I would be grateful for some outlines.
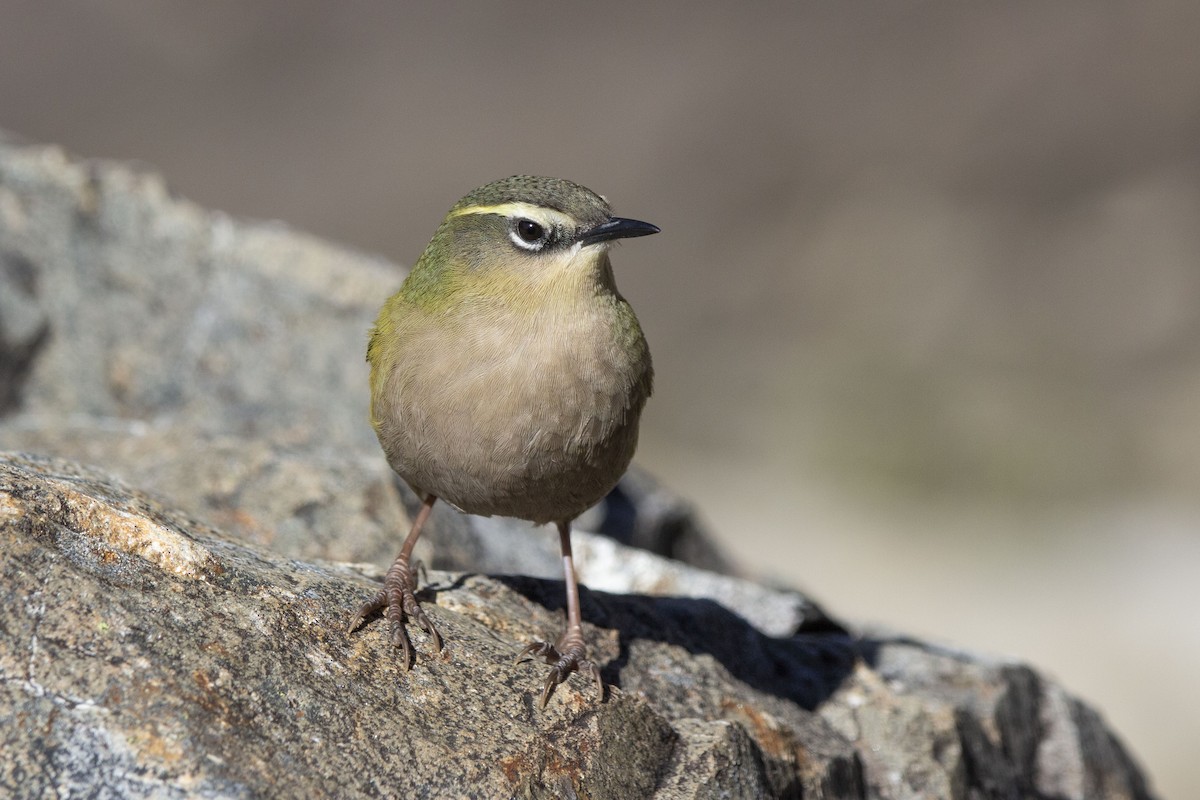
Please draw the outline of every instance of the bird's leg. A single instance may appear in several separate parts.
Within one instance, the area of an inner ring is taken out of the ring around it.
[[[386,609],[386,616],[390,623],[392,645],[402,649],[404,668],[408,670],[413,659],[412,646],[405,628],[406,618],[414,621],[432,637],[436,651],[441,652],[442,642],[440,635],[415,598],[418,571],[411,561],[411,554],[427,519],[437,498],[431,494],[426,496],[400,552],[387,572],[384,581],[384,587],[375,597],[363,604],[350,622],[349,631],[353,631],[364,618],[381,609]]]
[[[570,536],[570,522],[558,523],[565,578],[567,599],[567,625],[556,645],[546,641],[535,642],[525,647],[517,656],[517,661],[524,660],[527,655],[541,656],[552,667],[545,681],[540,706],[545,707],[556,686],[566,680],[572,671],[591,673],[602,699],[604,691],[599,669],[594,663],[586,658],[586,650],[583,637],[578,584],[574,568]]]

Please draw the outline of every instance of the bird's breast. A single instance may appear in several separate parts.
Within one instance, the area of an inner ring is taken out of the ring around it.
[[[449,314],[412,324],[382,380],[373,380],[373,418],[392,467],[415,488],[433,493],[468,512],[514,516],[541,522],[573,517],[601,498],[626,469],[636,447],[638,418],[650,390],[651,370],[648,351],[637,323],[625,302],[615,297],[611,302],[538,314],[495,312],[459,318]]]

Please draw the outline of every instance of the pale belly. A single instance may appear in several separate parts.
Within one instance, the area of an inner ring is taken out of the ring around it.
[[[628,343],[558,327],[552,336],[529,335],[514,343],[511,333],[478,331],[470,339],[458,338],[449,349],[444,334],[437,343],[410,341],[374,400],[375,427],[392,468],[418,492],[431,493],[468,513],[517,517],[541,523],[571,519],[602,498],[625,471],[636,449],[639,416],[649,390],[649,360],[638,332],[640,349],[630,353]],[[432,352],[448,354],[434,359]]]

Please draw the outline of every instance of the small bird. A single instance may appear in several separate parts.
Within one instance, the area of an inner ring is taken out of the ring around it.
[[[390,466],[424,501],[379,593],[361,607],[350,622],[352,632],[366,616],[385,608],[393,645],[402,649],[405,669],[413,658],[405,620],[416,622],[441,650],[442,638],[415,598],[416,574],[410,555],[438,498],[467,514],[508,516],[557,526],[563,559],[567,605],[566,628],[556,642],[539,641],[525,647],[516,658],[539,656],[552,666],[542,688],[541,707],[572,671],[589,672],[603,695],[599,669],[587,658],[570,537],[572,519],[603,498],[627,469],[636,448],[640,414],[651,392],[653,373],[649,349],[636,316],[615,285],[608,251],[615,240],[658,233],[658,226],[613,215],[607,200],[583,186],[558,178],[514,176],[476,188],[452,207],[398,292],[384,303],[369,340],[371,421]]]

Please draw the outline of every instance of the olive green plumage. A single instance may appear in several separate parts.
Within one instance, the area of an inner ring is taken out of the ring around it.
[[[639,416],[653,386],[650,353],[634,312],[617,290],[608,256],[609,240],[656,232],[654,226],[614,217],[606,200],[582,186],[561,179],[518,176],[481,186],[454,205],[398,292],[383,305],[366,352],[371,369],[371,420],[392,468],[421,495],[434,495],[469,513],[518,517],[540,523],[568,521],[603,497],[629,465],[637,443]]]

